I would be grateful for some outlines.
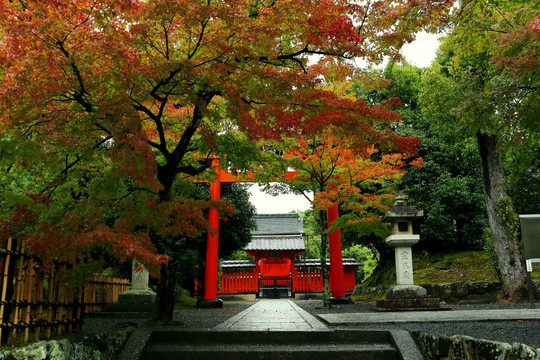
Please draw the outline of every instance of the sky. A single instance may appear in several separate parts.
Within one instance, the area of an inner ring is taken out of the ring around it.
[[[272,196],[261,192],[258,184],[252,184],[250,188],[250,201],[255,207],[258,214],[288,213],[292,211],[303,211],[310,208],[310,203],[302,196],[296,196],[291,194],[287,194],[276,196]],[[411,64],[420,67],[426,67],[430,65],[434,57],[439,44],[438,35],[421,32],[417,35],[417,39],[413,42],[402,47],[402,53],[407,61]]]

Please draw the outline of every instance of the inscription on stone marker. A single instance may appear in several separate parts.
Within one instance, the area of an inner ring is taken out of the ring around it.
[[[131,290],[148,290],[149,288],[148,283],[149,285],[149,272],[139,263],[133,259],[132,268],[132,281]]]

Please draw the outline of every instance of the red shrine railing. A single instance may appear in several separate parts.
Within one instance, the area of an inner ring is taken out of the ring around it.
[[[221,281],[221,287],[219,291],[220,294],[237,294],[256,293],[259,291],[258,276],[253,270],[230,270],[228,269],[222,272]],[[323,292],[322,271],[316,268],[308,269],[297,268],[292,276],[292,290],[294,293],[299,292]],[[354,270],[350,271],[346,271],[345,282],[345,291],[352,291],[355,286],[355,281]],[[332,290],[332,285],[330,281],[330,290]]]
[[[232,271],[223,272],[221,278],[221,289],[219,293],[224,294],[256,293],[258,291],[258,287],[257,278],[252,270],[236,270]]]
[[[297,269],[297,277],[296,281],[293,281],[294,292],[322,292],[323,290],[322,271],[319,269]]]

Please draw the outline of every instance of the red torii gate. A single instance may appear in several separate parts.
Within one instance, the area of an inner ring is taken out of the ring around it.
[[[214,208],[209,208],[209,222],[211,231],[207,232],[207,241],[203,299],[199,300],[197,304],[200,307],[222,307],[222,301],[217,296],[218,258],[219,236],[219,214],[218,210]],[[329,234],[330,272],[330,280],[332,284],[332,296],[331,301],[334,303],[341,303],[350,301],[345,296],[345,290],[341,240],[340,230],[338,229]],[[221,195],[221,183],[240,182],[251,182],[251,180],[244,180],[230,172],[221,169],[219,160],[215,159],[212,164],[215,166],[216,180],[210,184],[210,192],[211,198],[215,200],[220,199]],[[339,215],[338,203],[328,209],[327,214],[328,226],[329,228]],[[253,179],[256,174],[252,172],[242,173],[243,178]],[[292,178],[296,173],[293,171],[288,171],[284,174],[286,178]]]

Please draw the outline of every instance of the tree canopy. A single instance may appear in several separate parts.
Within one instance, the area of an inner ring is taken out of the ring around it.
[[[492,2],[476,0],[461,4],[455,20],[455,26],[443,41],[443,47],[436,62],[426,75],[426,86],[423,94],[425,111],[438,115],[438,126],[448,139],[458,140],[474,136],[478,145],[484,195],[493,243],[504,291],[509,298],[518,298],[524,295],[526,288],[524,260],[519,245],[517,217],[507,190],[505,159],[510,159],[517,154],[530,154],[530,150],[539,148],[539,124],[536,118],[539,110],[538,85],[538,71],[540,67],[538,48],[538,24],[540,20],[540,10],[534,1],[502,1]],[[537,160],[529,158],[523,162],[524,168],[515,167],[521,174],[526,173],[530,165]]]
[[[364,134],[356,138],[359,148],[375,141],[391,144],[395,134],[378,129],[373,124],[397,119],[386,103],[374,108],[361,99],[352,99],[320,86],[327,79],[362,79],[362,74],[352,60],[380,61],[384,56],[399,57],[398,50],[403,43],[413,41],[415,31],[445,22],[450,1],[434,0],[383,1],[360,3],[353,1],[265,1],[243,0],[69,1],[12,2],[0,0],[0,94],[2,191],[6,193],[4,235],[27,239],[27,244],[38,254],[65,258],[75,262],[91,257],[88,249],[101,245],[122,259],[135,257],[155,271],[159,270],[165,288],[159,299],[170,298],[172,293],[166,261],[169,255],[168,242],[178,236],[198,236],[208,228],[203,210],[216,206],[222,214],[234,211],[227,201],[193,200],[185,183],[197,176],[199,181],[212,179],[212,159],[219,157],[224,168],[239,170],[267,164],[272,155],[259,151],[266,143],[282,141],[284,137],[306,136],[331,127],[335,135]],[[22,224],[21,212],[31,214],[32,220]]]

